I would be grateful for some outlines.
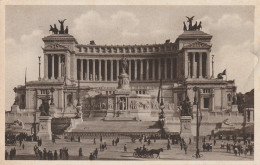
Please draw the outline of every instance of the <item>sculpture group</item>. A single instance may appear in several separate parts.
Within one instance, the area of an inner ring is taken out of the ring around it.
[[[187,21],[189,24],[188,30],[186,25],[184,21],[183,23],[184,25],[183,30],[186,31],[192,31],[201,30],[202,28],[202,23],[200,20],[199,25],[196,20],[196,22],[193,26],[192,22],[194,17],[195,16],[189,17],[186,16],[188,20]]]
[[[58,20],[60,24],[60,30],[58,30],[58,27],[57,29],[56,24],[54,24],[54,28],[51,24],[50,26],[50,30],[48,31],[51,31],[53,35],[54,34],[68,34],[68,30],[69,32],[68,27],[67,25],[65,30],[64,27],[64,23],[66,19],[63,20]]]

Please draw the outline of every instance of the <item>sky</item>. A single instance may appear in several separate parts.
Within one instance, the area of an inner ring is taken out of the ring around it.
[[[5,33],[6,37],[5,44],[5,93],[5,107],[8,111],[14,101],[14,96],[13,87],[20,85],[24,85],[25,69],[27,67],[27,81],[38,80],[38,56],[41,56],[43,61],[43,53],[41,48],[43,45],[42,37],[50,35],[48,26],[55,24],[59,27],[58,19],[67,19],[64,25],[69,27],[69,33],[75,37],[80,44],[88,44],[90,40],[94,40],[96,44],[143,44],[164,43],[166,39],[171,39],[172,43],[183,31],[183,21],[186,21],[186,16],[195,16],[193,21],[202,21],[202,31],[213,35],[212,42],[212,49],[211,54],[214,54],[215,68],[215,75],[227,68],[227,79],[234,80],[238,88],[236,92],[247,92],[254,88],[253,72],[256,65],[257,57],[253,54],[254,34],[254,6],[6,6]],[[43,65],[41,65],[41,74],[43,78]]]

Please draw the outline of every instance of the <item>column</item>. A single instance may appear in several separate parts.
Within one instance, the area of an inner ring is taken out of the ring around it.
[[[170,61],[171,61],[170,64],[170,80],[173,80],[173,58],[171,58]]]
[[[53,54],[51,55],[52,59],[52,75],[51,79],[54,79],[54,55]]]
[[[80,59],[80,63],[82,63],[80,65],[81,69],[80,76],[80,80],[83,80],[84,76],[82,75],[84,74],[83,71],[83,59]]]
[[[86,62],[87,63],[86,70],[86,80],[89,81],[89,59],[87,59]]]
[[[167,80],[167,60],[168,59],[164,58],[164,79]]]
[[[72,73],[72,79],[77,80],[77,59],[75,55],[76,54],[72,54],[72,59],[71,57],[72,61],[72,65],[73,63],[72,68],[73,66]],[[63,76],[65,73],[65,68],[63,65]]]
[[[99,81],[102,81],[101,68],[101,60],[99,60]]]
[[[140,80],[143,80],[143,61],[144,60],[140,59]]]
[[[158,78],[160,81],[161,77],[161,59],[158,59]]]
[[[118,81],[119,71],[119,60],[116,60],[117,67],[117,71],[116,78]]]
[[[192,78],[196,78],[197,76],[197,66],[195,60],[196,56],[195,53],[192,53],[192,58],[193,62],[192,60],[193,66],[193,71],[192,74],[193,72]]]
[[[202,53],[199,53],[199,78],[202,78]]]
[[[149,60],[150,59],[146,60],[146,80],[149,80]]]
[[[128,69],[129,80],[131,81],[131,60],[129,60]]]
[[[207,60],[206,65],[206,74],[207,78],[210,78],[210,58],[211,60],[209,52],[206,53],[207,57],[206,55],[207,59],[205,60]]]
[[[67,54],[65,55],[66,67],[66,76],[69,80],[70,78],[70,62],[69,64],[70,61],[69,56],[70,58],[69,54]]]
[[[95,70],[95,59],[93,59],[92,62],[93,69],[92,70],[92,80],[95,81],[95,73],[96,75]]]
[[[44,78],[45,80],[48,79],[48,55],[46,54],[44,54]]]
[[[214,93],[212,93],[211,98],[211,111],[214,111],[215,104],[214,101]]]
[[[185,50],[184,57],[184,73],[185,71],[184,76],[186,79],[188,76],[188,54]]]
[[[134,63],[135,61],[134,65],[135,67],[134,80],[137,80],[137,60],[135,58]]]
[[[155,59],[152,59],[152,80],[155,80]]]
[[[110,81],[113,81],[113,60],[110,60],[110,66],[111,72],[110,77]]]
[[[61,55],[58,55],[58,79],[62,78],[61,77]]]
[[[104,76],[106,82],[107,80],[107,60],[104,60],[105,66],[104,71],[104,75],[105,77]]]

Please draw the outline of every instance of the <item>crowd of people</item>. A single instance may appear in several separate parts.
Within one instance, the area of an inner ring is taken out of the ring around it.
[[[245,156],[249,153],[251,155],[253,154],[254,150],[254,143],[249,140],[246,140],[245,145],[243,146],[240,141],[234,141],[230,143],[228,142],[226,143],[222,141],[221,144],[221,149],[226,149],[226,152],[231,153],[232,150],[235,155],[235,156],[239,156],[244,154]]]
[[[225,142],[222,141],[221,144],[219,144],[221,149],[225,149],[229,153],[233,152],[237,156],[242,154],[247,155],[249,154],[252,155],[254,151],[254,143],[249,140],[244,141],[245,146],[241,144],[241,140],[235,140],[238,139],[234,136],[230,136],[229,139],[227,136]],[[45,160],[69,160],[69,149],[65,147],[58,150],[47,150],[46,148],[42,149],[42,140],[38,138],[37,143],[33,148],[35,155],[36,159]],[[179,144],[181,152],[183,150],[186,155],[188,151],[188,147],[192,142],[191,138],[185,140],[179,136],[169,136],[167,139],[167,143],[166,147],[168,151],[172,149],[171,145]],[[134,144],[137,138],[142,145],[142,147],[138,147],[134,150],[144,154],[147,150],[146,145],[151,145],[151,143],[156,143],[156,138],[149,136],[142,135],[134,138],[132,136],[131,140]],[[89,160],[93,160],[98,159],[98,153],[107,150],[107,143],[104,141],[102,136],[100,136],[99,143],[99,147],[95,148],[93,152],[89,153]],[[209,135],[206,143],[206,137],[202,137],[202,144],[203,152],[208,151],[212,151],[213,145],[214,143],[214,149],[217,142],[216,138],[212,139]],[[20,134],[19,136],[15,136],[15,138],[19,143],[22,150],[30,148],[25,145],[24,141],[28,139],[26,134]],[[5,151],[5,159],[9,159],[11,160],[15,158],[16,152],[15,146],[14,148],[11,148],[10,152]],[[112,139],[112,146],[118,146],[119,141],[119,137],[115,137],[117,138]],[[83,151],[81,146],[78,151],[78,157],[83,157]],[[123,152],[127,152],[128,148],[126,142],[123,146]],[[71,137],[69,141],[73,142],[75,141],[75,137]],[[95,137],[93,140],[93,144],[96,145],[97,141]],[[53,145],[56,144],[55,139],[56,138],[52,138]],[[224,139],[221,134],[218,141],[221,141],[220,139]],[[81,141],[80,137],[77,137],[77,141],[80,142]],[[85,153],[85,157],[86,155],[88,153]],[[230,140],[233,139],[233,141]],[[213,139],[213,144],[212,142]]]

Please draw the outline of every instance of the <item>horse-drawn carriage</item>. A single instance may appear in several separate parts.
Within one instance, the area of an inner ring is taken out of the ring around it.
[[[155,157],[158,158],[160,154],[160,152],[163,152],[163,148],[158,149],[154,149],[148,150],[146,149],[136,148],[134,153],[133,154],[134,157],[147,158],[154,158],[154,154],[158,155]]]

